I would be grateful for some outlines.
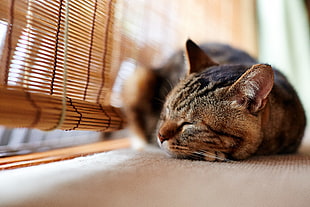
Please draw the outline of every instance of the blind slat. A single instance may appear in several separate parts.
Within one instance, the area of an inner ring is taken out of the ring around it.
[[[5,117],[5,121],[2,117],[0,120],[0,125],[6,125],[12,127],[22,127],[37,128],[43,130],[50,130],[54,128],[62,112],[61,103],[61,99],[60,97],[27,92],[13,88],[0,88],[0,113]],[[60,129],[67,130],[79,129],[82,130],[109,131],[117,130],[123,127],[124,123],[121,111],[117,108],[102,105],[73,99],[67,99],[67,104],[66,117],[64,122]],[[22,104],[24,107],[20,107]]]

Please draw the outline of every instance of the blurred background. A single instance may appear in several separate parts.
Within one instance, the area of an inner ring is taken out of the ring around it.
[[[105,105],[121,106],[119,95],[123,81],[138,63],[148,67],[158,67],[173,53],[179,49],[183,49],[186,39],[190,38],[198,43],[209,42],[222,42],[244,50],[264,63],[268,63],[282,71],[294,85],[300,96],[309,117],[310,107],[310,80],[310,65],[309,0],[168,0],[93,0],[89,1],[81,0],[79,4],[84,8],[77,8],[76,13],[72,12],[68,18],[70,31],[70,19],[77,19],[82,22],[86,18],[90,19],[102,13],[108,16],[106,22],[101,22],[97,28],[106,31],[106,27],[112,27],[111,31],[105,35],[110,37],[105,39],[105,48],[111,48],[111,53],[108,64],[104,64],[109,74],[108,82],[110,89],[103,101]],[[0,156],[4,156],[69,146],[97,141],[102,139],[101,133],[89,132],[66,132],[57,130],[52,132],[47,132],[31,129],[9,129],[5,127],[0,127]],[[8,25],[10,21],[10,5],[14,4],[12,0],[4,0],[0,9],[0,56],[2,62],[3,60],[8,31]],[[27,15],[31,17],[28,23],[28,30],[24,30],[22,25],[15,28],[22,30],[20,38],[31,28],[35,28],[35,20],[43,21],[34,15],[36,8],[34,7],[40,0],[21,1],[26,5]],[[25,43],[16,38],[16,48],[22,48]],[[25,57],[25,54],[16,54],[15,58]],[[49,0],[56,4],[60,4],[58,0]],[[99,2],[102,10],[96,9]],[[45,15],[56,15],[46,11]],[[87,45],[91,43],[87,42],[80,42]],[[69,9],[75,9],[69,5]],[[78,13],[83,11],[83,15]],[[16,20],[15,24],[20,24]]]
[[[310,84],[308,80],[310,76],[310,56],[309,9],[310,1],[296,0],[298,1],[280,0],[271,1],[265,0],[257,0],[258,37],[257,41],[259,46],[258,49],[258,57],[260,61],[269,63],[276,67],[284,73],[295,87],[301,98],[309,119],[310,107]]]

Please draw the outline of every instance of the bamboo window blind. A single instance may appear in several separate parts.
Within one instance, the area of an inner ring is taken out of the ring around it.
[[[187,0],[159,0],[153,1],[143,0],[2,0],[0,10],[0,125],[11,127],[20,127],[35,128],[43,130],[52,130],[57,129],[72,130],[111,131],[122,128],[125,122],[120,109],[110,104],[113,83],[123,63],[129,62],[140,63],[147,66],[155,66],[163,62],[175,49],[183,47],[185,40],[189,37],[198,42],[213,40],[229,43],[244,49],[255,55],[256,51],[254,25],[251,21],[254,14],[254,0],[247,1],[241,0],[226,1],[200,0],[195,1]]]
[[[26,127],[47,130],[59,129],[70,130],[75,129],[105,131],[120,129],[123,124],[123,120],[118,109],[105,105],[103,100],[107,97],[110,83],[111,51],[113,27],[113,16],[115,1],[76,1],[60,0],[56,1],[34,0],[13,0],[4,2],[1,6],[1,23],[2,31],[6,30],[4,43],[2,42],[1,66],[0,111],[0,124],[12,127]]]

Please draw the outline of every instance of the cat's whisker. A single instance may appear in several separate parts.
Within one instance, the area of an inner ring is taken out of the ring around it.
[[[172,145],[171,148],[175,149],[179,150],[177,149],[184,150],[190,150],[189,147],[185,146],[176,145]]]
[[[215,155],[211,153],[206,151],[203,152],[201,151],[197,152],[194,152],[193,155],[198,155],[196,156],[200,159],[206,160],[205,158],[207,157],[212,159],[207,159],[210,161],[216,161],[216,156],[213,156]]]
[[[197,153],[194,153],[190,154],[189,158],[191,159],[198,160],[204,160],[204,155],[202,156],[201,154]]]
[[[173,86],[168,86],[171,87],[170,89],[166,87],[161,87],[160,89],[160,93],[161,97],[166,97],[169,92],[173,89]]]
[[[191,159],[198,160],[217,161],[230,161],[230,160],[226,158],[224,153],[215,151],[213,153],[206,150],[193,151],[193,149],[191,149],[187,146],[173,145],[171,145],[169,149],[171,151],[176,154],[177,154],[176,157],[182,158],[186,158],[186,157]]]
[[[172,84],[170,80],[166,79],[164,79],[169,86],[170,88],[169,89],[165,88],[169,91],[172,90],[174,88],[174,84]]]
[[[212,153],[204,150],[200,150],[200,151],[194,153],[197,154],[202,155],[208,157],[212,159],[214,159],[214,161],[230,161],[230,160],[226,158],[224,154],[220,152],[216,152]],[[223,155],[221,156],[218,155]]]
[[[161,99],[156,97],[157,98],[154,97],[153,99],[158,102],[162,104],[162,106],[165,102],[165,101]]]
[[[190,147],[185,146],[173,145],[172,144],[169,148],[170,151],[177,155],[177,157],[188,157],[186,156],[192,154],[191,151],[193,151],[188,148]]]

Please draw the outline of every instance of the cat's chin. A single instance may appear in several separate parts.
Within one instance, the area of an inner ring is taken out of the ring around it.
[[[203,150],[194,151],[191,153],[181,153],[170,148],[168,140],[161,143],[160,140],[158,143],[161,149],[169,156],[173,158],[182,159],[186,159],[198,161],[207,161],[216,162],[214,161],[224,162],[231,161],[230,159],[226,158],[225,154],[221,152],[217,151],[218,152],[206,151],[203,152]]]
[[[169,146],[169,142],[167,141],[165,141],[161,143],[158,138],[158,143],[161,149],[169,156],[175,158],[183,159],[185,157],[178,155],[180,154],[173,153],[170,148]]]
[[[171,150],[169,146],[169,142],[168,141],[164,141],[162,144],[159,140],[158,143],[161,149],[169,156],[173,158],[182,159],[191,159],[188,155],[184,155],[179,153],[177,153]]]
[[[158,144],[163,151],[170,156],[172,156],[172,154],[170,150],[169,149],[169,145],[168,141],[165,141],[161,143],[159,140],[160,139],[157,139],[158,143]]]

